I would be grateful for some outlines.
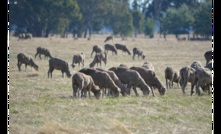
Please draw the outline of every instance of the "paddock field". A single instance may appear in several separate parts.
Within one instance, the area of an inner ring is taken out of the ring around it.
[[[33,57],[36,53],[36,48],[40,46],[49,49],[53,57],[57,57],[63,59],[69,63],[70,71],[73,74],[80,69],[77,65],[74,69],[70,66],[72,59],[74,53],[84,52],[86,56],[85,63],[85,67],[89,67],[90,62],[94,59],[90,56],[93,45],[104,46],[104,42],[106,35],[92,35],[91,41],[81,38],[75,41],[72,37],[64,39],[56,37],[46,38],[32,38],[32,40],[18,40],[18,38],[10,36],[9,40],[10,50],[10,80],[10,124],[9,128],[10,134],[104,134],[196,134],[206,134],[211,133],[212,127],[211,121],[212,117],[211,111],[212,105],[210,96],[202,92],[202,96],[190,95],[190,83],[188,83],[185,96],[175,83],[173,89],[169,89],[164,96],[159,96],[158,90],[154,90],[156,96],[152,97],[151,93],[147,96],[143,96],[140,90],[138,89],[140,96],[136,97],[133,91],[131,91],[131,96],[127,97],[120,96],[119,98],[105,97],[99,100],[93,97],[84,99],[76,99],[72,98],[72,93],[71,78],[63,77],[62,79],[60,71],[54,70],[52,79],[47,77],[48,65],[48,59],[44,59],[40,60],[38,56],[35,61],[39,68],[38,72],[28,66],[26,73],[24,70],[24,63],[21,67],[21,72],[18,71],[17,64],[17,54],[21,52],[25,53]],[[118,55],[113,55],[109,51],[107,64],[106,68],[102,63],[102,68],[108,69],[114,66],[118,66],[122,63],[131,66],[141,66],[145,61],[149,61],[154,65],[157,76],[165,87],[164,70],[168,65],[176,69],[189,65],[194,61],[200,61],[204,66],[206,62],[203,55],[207,50],[211,50],[211,41],[178,41],[172,36],[168,36],[167,42],[157,36],[153,39],[146,38],[140,34],[136,39],[130,38],[122,41],[120,37],[115,39],[106,43],[112,44],[119,43],[126,44],[132,54],[133,47],[137,47],[143,50],[146,55],[146,60],[138,60],[136,56],[133,62],[132,57],[118,50]]]

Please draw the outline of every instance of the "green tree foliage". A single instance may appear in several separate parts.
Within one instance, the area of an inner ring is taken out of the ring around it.
[[[17,25],[19,29],[26,29],[27,32],[31,32],[34,36],[48,36],[48,33],[53,32],[51,33],[56,33],[63,34],[65,29],[69,23],[71,19],[80,19],[81,17],[78,6],[76,0],[40,0],[42,1],[36,0],[20,0],[15,4],[10,4],[10,21],[12,25]],[[13,3],[15,2],[11,1],[9,1]]]
[[[153,37],[154,33],[155,24],[153,19],[149,18],[147,18],[144,22],[144,31],[145,35],[150,35],[148,36]]]
[[[180,8],[176,9],[175,8],[171,8],[167,9],[166,13],[164,17],[162,17],[160,21],[161,25],[160,30],[161,28],[161,32],[166,33],[175,34],[177,38],[178,34],[189,33],[190,30],[193,23],[194,19],[190,12],[189,13],[189,9],[184,3]]]
[[[204,36],[207,38],[209,38],[209,35],[210,37],[212,32],[211,29],[211,9],[212,3],[211,1],[207,1],[207,2],[201,4],[199,10],[196,11],[195,16],[194,14],[195,19],[193,27],[194,33],[197,34]]]
[[[128,2],[115,1],[114,3],[114,7],[113,14],[110,21],[110,26],[112,27],[113,33],[113,34],[117,35],[115,34],[120,34],[122,36],[126,36],[130,35],[133,31],[134,30],[133,23],[133,18],[130,12],[129,11],[128,6]]]

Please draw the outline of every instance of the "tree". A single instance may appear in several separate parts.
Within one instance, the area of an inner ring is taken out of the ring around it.
[[[144,31],[145,35],[150,35],[148,36],[153,37],[154,33],[155,24],[153,19],[149,18],[147,18],[144,22]]]
[[[76,0],[40,0],[42,1],[34,0],[21,0],[14,4],[10,4],[10,21],[12,25],[16,25],[19,29],[23,29],[27,32],[31,32],[34,36],[43,37],[41,36],[45,36],[47,37],[50,32],[62,34],[64,34],[65,29],[69,23],[71,19],[80,19],[81,16],[79,12],[79,8],[77,4]],[[12,3],[14,3],[13,0]]]
[[[193,27],[194,33],[197,34],[204,36],[208,39],[211,35],[212,31],[211,30],[211,6],[212,2],[210,1],[208,1],[204,3],[201,3],[200,7],[198,11],[196,11],[195,16],[194,14],[195,19]]]

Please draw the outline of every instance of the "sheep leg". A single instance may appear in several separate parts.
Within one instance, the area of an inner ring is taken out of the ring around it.
[[[42,59],[41,56],[41,54],[39,54],[39,58]]]
[[[48,79],[50,74],[52,79],[52,73],[54,69],[55,68],[49,68],[48,73]]]
[[[27,68],[27,64],[25,64],[25,72]]]
[[[151,91],[154,98],[155,96],[155,95],[153,91],[153,87],[149,87],[151,88]]]
[[[64,72],[65,71],[61,70],[62,76],[63,79],[64,77]]]
[[[137,97],[138,96],[140,95],[138,93],[135,86],[133,86],[133,89]]]
[[[17,63],[18,69],[20,72],[21,70],[21,64],[23,64],[19,62]]]
[[[186,79],[182,84],[182,91],[184,95],[185,93],[185,88],[187,84],[187,83]]]
[[[37,55],[38,55],[38,51],[35,55],[35,60]]]
[[[169,89],[168,86],[168,82],[167,78],[165,78],[166,82],[166,86],[168,90]]]
[[[200,95],[200,87],[202,84],[203,83],[202,80],[199,80],[196,86],[196,92],[199,97]]]
[[[191,83],[191,95],[190,93],[191,97],[194,92],[194,90],[193,92],[195,84],[193,83]]]

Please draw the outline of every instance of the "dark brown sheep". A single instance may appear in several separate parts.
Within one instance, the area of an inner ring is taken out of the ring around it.
[[[120,64],[119,67],[130,68],[125,64]]]
[[[195,77],[196,87],[196,91],[197,95],[200,95],[200,89],[198,88],[203,87],[204,87],[203,89],[205,92],[205,88],[208,87],[208,94],[210,94],[210,86],[212,86],[212,71],[207,68],[198,68],[195,72]],[[192,92],[193,94],[193,91]]]
[[[78,64],[79,68],[80,66],[80,62],[84,68],[84,66],[85,56],[83,52],[79,53],[81,54],[74,54],[73,57],[72,64],[71,65],[74,69],[75,65],[73,64]]]
[[[130,69],[137,71],[143,79],[148,86],[150,86],[150,87],[152,91],[152,95],[155,96],[153,91],[153,87],[156,87],[158,90],[160,94],[160,95],[164,95],[166,91],[166,89],[159,80],[156,75],[154,71],[147,69],[143,67],[136,67],[132,66],[134,67],[130,67]]]
[[[148,69],[149,69],[153,71],[155,71],[154,67],[151,62],[143,62],[145,63],[141,66]]]
[[[133,48],[133,58],[132,59],[134,60],[135,55],[138,55],[138,59],[139,59],[140,55],[144,61],[145,57],[145,54],[144,56],[143,51],[138,48],[134,47],[136,48]]]
[[[52,58],[49,60],[49,64],[48,77],[48,79],[50,74],[52,79],[52,73],[54,69],[59,70],[61,70],[62,76],[63,77],[64,77],[64,73],[66,73],[67,77],[70,78],[71,76],[71,72],[70,74],[68,63],[65,61],[61,59],[57,58]]]
[[[134,91],[137,97],[138,96],[140,95],[137,92],[136,87],[139,87],[143,93],[143,95],[149,95],[150,89],[150,88],[145,82],[138,72],[137,71],[126,68],[120,67],[111,67],[109,70],[113,71],[118,77],[123,84],[127,84],[127,86],[129,90],[128,94],[130,95],[130,91],[132,86]]]
[[[106,67],[107,61],[107,56],[106,52],[99,52],[101,53],[97,53],[94,58],[92,62],[91,62],[89,66],[92,67],[94,67],[95,64],[97,64],[97,68],[99,63],[101,68],[101,61],[103,61]]]
[[[119,44],[115,44],[116,49],[122,50],[122,52],[127,52],[130,56],[131,54],[131,53],[127,47],[125,46],[127,45]]]
[[[104,51],[103,50],[103,49],[97,45],[94,45],[92,49],[91,56],[91,58],[94,52],[96,53],[96,54]]]
[[[191,67],[195,69],[195,70],[201,67],[202,67],[202,65],[200,61],[195,61],[189,66]]]
[[[96,68],[96,70],[102,71],[108,73],[117,86],[121,89],[121,92],[122,96],[126,96],[128,92],[128,90],[125,85],[121,83],[121,82],[117,76],[113,71],[107,70],[100,68]]]
[[[108,89],[106,88],[110,89],[111,93],[113,93],[114,98],[115,97],[119,97],[120,89],[114,82],[111,78],[108,73],[96,70],[97,69],[89,68],[84,68],[78,71],[87,75],[90,75],[93,79],[95,84],[99,86],[101,90],[102,88],[104,92],[104,89]]]
[[[206,51],[204,54],[204,56],[206,60],[206,66],[209,62],[210,61],[212,60],[212,57],[213,53],[211,49],[210,51]]]
[[[38,70],[38,66],[31,57],[23,53],[19,53],[17,56],[17,62],[18,60],[17,67],[18,65],[18,70],[21,71],[21,65],[24,64],[25,64],[25,72],[27,68],[27,64],[28,65],[32,67],[36,70]]]
[[[73,97],[76,96],[77,91],[78,93],[78,97],[79,99],[79,94],[81,91],[81,97],[83,97],[83,93],[85,93],[85,98],[86,96],[86,92],[89,92],[89,98],[90,96],[90,91],[92,91],[93,92],[95,97],[98,99],[102,97],[102,92],[97,85],[95,85],[93,80],[91,76],[85,74],[80,72],[76,72],[72,77],[72,85],[73,93]]]
[[[117,56],[117,50],[115,46],[110,44],[105,44],[104,46],[106,54],[107,52],[107,55],[109,50],[112,51],[112,56],[114,52]]]
[[[205,68],[209,68],[212,72],[213,67],[212,66],[212,62],[210,62],[205,66]]]
[[[39,55],[39,58],[42,59],[41,56],[41,54],[45,55],[45,59],[47,57],[52,58],[52,57],[49,50],[45,48],[39,47],[35,50],[37,51],[35,55],[35,60],[36,58],[36,56]]]
[[[110,40],[114,41],[113,40],[113,36],[110,36],[106,37],[106,38],[104,42],[106,42]]]
[[[192,92],[194,88],[195,84],[195,69],[191,67],[185,66],[187,67],[182,67],[180,70],[180,82],[183,94],[185,94],[185,89],[187,85],[187,82],[190,82],[191,84],[191,96],[193,92]]]
[[[178,88],[179,87],[180,81],[180,77],[179,72],[171,67],[166,67],[165,72],[165,77],[167,89],[172,88],[173,88],[173,82],[177,83]]]

